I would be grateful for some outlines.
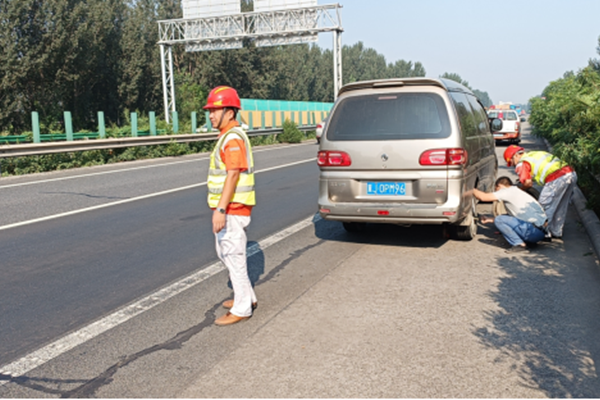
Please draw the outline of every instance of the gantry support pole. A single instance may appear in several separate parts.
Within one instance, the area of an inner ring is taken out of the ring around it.
[[[333,33],[333,42],[334,72],[334,100],[336,100],[340,89],[342,86],[342,48],[341,35],[342,31],[334,30]]]
[[[175,87],[173,71],[173,66],[172,47],[160,44],[161,60],[161,66],[163,90],[164,106],[165,119],[168,124],[170,121],[172,112],[176,111],[175,94]]]

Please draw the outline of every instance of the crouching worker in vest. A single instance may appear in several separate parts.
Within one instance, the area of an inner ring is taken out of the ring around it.
[[[508,166],[515,166],[515,171],[519,176],[522,190],[526,190],[532,186],[534,181],[539,185],[543,187],[538,200],[544,209],[548,217],[548,232],[545,239],[549,241],[553,238],[562,238],[564,225],[569,203],[574,189],[577,184],[577,175],[571,167],[550,153],[542,151],[535,151],[525,152],[522,147],[511,145],[503,153]]]
[[[494,193],[486,193],[477,189],[473,189],[473,195],[478,199],[485,202],[490,202],[498,200],[502,200],[509,215],[499,215],[493,218],[483,216],[479,219],[483,223],[494,222],[497,228],[512,247],[506,251],[510,253],[527,251],[527,243],[532,244],[536,243],[544,239],[547,222],[547,217],[541,205],[532,196],[513,185],[512,181],[507,177],[501,177],[496,180]]]
[[[209,118],[213,126],[220,131],[216,145],[211,155],[207,186],[208,190],[208,205],[213,210],[212,223],[216,241],[216,249],[218,256],[228,269],[234,293],[234,298],[223,303],[223,307],[231,309],[225,315],[215,320],[216,325],[229,325],[250,318],[258,302],[248,275],[246,251],[247,242],[246,229],[250,222],[252,208],[255,204],[254,177],[254,165],[250,142],[245,132],[240,128],[236,118],[237,113],[241,108],[241,102],[235,89],[221,85],[211,90],[204,109],[209,111]]]

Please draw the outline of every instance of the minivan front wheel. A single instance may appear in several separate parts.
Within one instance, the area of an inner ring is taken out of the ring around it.
[[[450,225],[450,235],[453,239],[462,240],[472,240],[476,236],[477,230],[477,226],[475,218],[472,211],[462,222],[461,225]]]

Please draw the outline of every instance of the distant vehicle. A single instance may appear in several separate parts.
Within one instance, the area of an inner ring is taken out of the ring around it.
[[[503,141],[507,141],[514,144],[520,143],[521,139],[521,128],[518,113],[514,110],[499,110],[496,109],[488,111],[488,118],[493,119],[501,119],[503,122],[502,130],[493,132],[493,135],[496,142]]]
[[[317,143],[320,143],[321,138],[327,122],[328,117],[325,117],[321,122],[317,124],[316,131],[316,137]]]
[[[320,169],[318,207],[322,219],[342,222],[348,232],[359,232],[365,229],[367,223],[446,225],[452,238],[470,241],[477,233],[475,200],[471,193],[474,187],[486,191],[493,190],[498,164],[489,122],[483,106],[469,89],[453,81],[445,79],[408,78],[357,82],[345,85],[341,90],[327,123],[326,132],[322,137],[317,159]],[[492,120],[493,130],[502,130],[502,121]]]

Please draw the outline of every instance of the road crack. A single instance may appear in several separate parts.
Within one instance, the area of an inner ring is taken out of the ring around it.
[[[184,344],[208,327],[212,326],[216,317],[216,312],[224,299],[205,312],[203,321],[177,334],[163,343],[157,344],[133,354],[125,356],[92,379],[86,380],[38,378],[23,376],[14,377],[9,375],[0,374],[0,381],[7,381],[30,389],[49,394],[58,395],[62,398],[87,398],[94,397],[101,388],[110,384],[119,370],[150,354],[163,350],[169,351],[182,349]],[[323,244],[327,240],[321,239],[314,243],[292,252],[288,258],[272,269],[262,278],[255,281],[255,287],[269,281],[274,278],[295,260],[308,251]],[[57,389],[45,386],[40,383],[55,384],[72,384],[83,383],[79,386],[70,390]],[[262,251],[251,257],[252,258],[261,255]]]

